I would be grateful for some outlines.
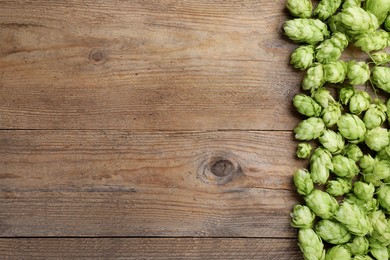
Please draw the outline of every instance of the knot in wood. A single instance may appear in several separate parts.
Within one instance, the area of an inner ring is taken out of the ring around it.
[[[209,184],[222,185],[227,183],[231,181],[234,177],[242,173],[240,165],[237,160],[234,159],[234,156],[225,154],[223,155],[212,156],[201,163],[200,169],[198,173],[198,177],[204,182]]]
[[[106,56],[104,52],[100,50],[92,50],[89,55],[89,60],[93,63],[97,64],[101,64],[105,62],[106,58]]]

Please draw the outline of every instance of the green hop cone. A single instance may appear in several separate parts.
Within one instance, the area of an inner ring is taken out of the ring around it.
[[[352,183],[350,179],[342,178],[336,178],[336,179],[328,181],[326,190],[330,195],[335,196],[341,196],[349,192],[350,191],[352,187]]]
[[[367,154],[366,155],[362,155],[364,156],[360,159],[360,161],[359,165],[365,175],[367,173],[372,173],[374,170],[376,164],[378,160],[372,157],[371,155]]]
[[[352,254],[353,255],[364,255],[368,253],[369,247],[369,242],[366,237],[362,236],[355,236],[351,241],[351,242],[347,244],[347,246]]]
[[[329,36],[329,32],[326,24],[321,21],[317,19],[296,18],[291,20],[286,21],[283,28],[286,35],[292,40],[296,42],[307,43],[313,45],[319,42],[322,42],[325,38]]]
[[[305,77],[303,78],[302,85],[303,90],[309,90],[313,91],[324,85],[325,81],[324,74],[323,66],[324,65],[316,63],[318,64],[315,64],[307,70]]]
[[[354,204],[344,201],[339,207],[335,213],[334,218],[342,224],[353,234],[359,236],[364,236],[371,233],[372,229],[371,222],[367,216],[360,207]]]
[[[315,215],[307,206],[303,205],[297,205],[293,207],[293,212],[290,214],[292,219],[291,221],[291,225],[296,228],[310,228],[314,225],[313,224],[315,217]]]
[[[333,170],[332,157],[331,153],[325,149],[321,147],[318,147],[314,152],[311,158],[310,159],[310,165],[311,177],[314,183],[325,184],[328,179],[330,174],[330,170]]]
[[[367,12],[360,7],[356,6],[351,6],[344,9],[340,12],[330,18],[329,25],[333,32],[339,31],[344,33],[351,37],[370,32],[375,30],[379,27],[378,22],[376,16],[372,14]]]
[[[366,130],[364,123],[358,116],[346,113],[341,116],[337,122],[337,124],[339,131],[344,138],[350,141],[350,143],[358,143],[364,141]]]
[[[354,95],[351,98],[349,102],[349,108],[350,112],[354,114],[359,115],[364,111],[368,109],[371,101],[372,101],[371,97],[367,92],[358,90],[360,91],[356,91]]]
[[[326,251],[325,260],[350,260],[352,256],[347,246],[343,245],[336,245]]]
[[[303,45],[294,50],[290,58],[290,62],[293,66],[293,67],[297,69],[304,70],[308,69],[313,63],[314,59],[314,46],[310,45]]]
[[[324,108],[321,114],[326,127],[331,127],[335,125],[338,121],[341,116],[342,112],[342,107],[339,103],[333,102],[334,103],[330,103],[326,108]]]
[[[367,201],[359,199],[357,196],[352,193],[349,193],[345,195],[344,202],[349,202],[347,203],[353,204],[360,208],[363,212],[366,215],[374,211],[378,210],[379,205],[377,200],[374,198],[371,199]]]
[[[384,27],[386,31],[390,31],[390,14],[389,14],[386,19],[384,23]]]
[[[367,131],[365,137],[365,142],[370,149],[375,151],[379,151],[381,150],[390,144],[389,135],[387,129],[381,127],[377,127],[375,128]]]
[[[324,108],[328,107],[329,103],[335,102],[334,98],[333,97],[327,89],[323,87],[319,88],[312,93],[312,96],[316,102],[322,106]]]
[[[373,212],[369,215],[369,216],[371,223],[373,227],[373,232],[371,233],[371,237],[373,237],[379,245],[384,246],[388,246],[390,243],[390,223],[387,219],[385,214],[382,210],[378,210]]]
[[[386,160],[375,160],[375,165],[372,173],[374,177],[378,180],[383,180],[390,177],[390,161]]]
[[[342,5],[342,9],[345,9],[349,7],[360,7],[361,5],[361,1],[359,0],[345,0],[343,4]]]
[[[353,44],[357,47],[360,47],[364,52],[368,53],[374,51],[378,51],[383,49],[387,47],[389,43],[389,33],[383,30],[377,30],[379,31],[375,31],[364,34],[357,37],[355,43]]]
[[[297,111],[301,114],[310,117],[316,117],[320,116],[322,109],[320,105],[312,98],[304,94],[298,94],[294,96],[293,100],[293,104]]]
[[[390,93],[390,67],[387,67],[377,66],[373,68],[372,72],[372,76],[371,80],[374,85],[388,93]]]
[[[370,70],[368,64],[362,61],[358,62],[354,60],[350,61],[349,61],[347,66],[348,70],[347,75],[347,80],[348,78],[350,84],[355,85],[361,85],[367,82],[367,81],[370,77]]]
[[[358,198],[363,200],[366,201],[372,199],[375,191],[375,187],[374,185],[370,183],[366,183],[361,181],[358,181],[354,183],[353,192]]]
[[[385,52],[377,52],[370,55],[370,56],[373,62],[377,65],[382,65],[390,62],[390,54],[389,54]]]
[[[371,248],[370,253],[376,258],[374,259],[381,260],[388,260],[389,258],[389,254],[387,248],[384,246],[383,246],[379,248]]]
[[[347,105],[349,103],[350,99],[355,93],[356,91],[354,87],[352,86],[344,86],[340,88],[338,94],[340,102],[344,105]]]
[[[339,206],[335,198],[323,191],[316,189],[314,191],[304,198],[308,207],[316,214],[316,216],[320,217],[323,219],[328,219],[332,218],[335,214],[336,211],[338,210]]]
[[[297,192],[301,195],[306,196],[310,194],[314,189],[314,184],[311,178],[311,174],[305,169],[298,169],[295,173],[293,178],[295,187],[297,188]]]
[[[351,239],[351,235],[347,229],[343,227],[340,223],[334,221],[328,220],[320,220],[317,224],[315,228],[315,232],[325,241],[332,244],[343,244],[347,242]]]
[[[348,44],[348,39],[345,34],[340,32],[335,32],[330,39],[327,39],[322,42],[316,47],[315,52],[316,50],[315,56],[316,60],[321,63],[325,63],[334,62],[338,60],[341,56],[341,54]]]
[[[336,155],[332,157],[333,171],[332,169],[333,173],[340,177],[351,178],[355,176],[359,173],[359,169],[354,160],[350,159],[347,157],[340,155]]]
[[[303,18],[310,18],[312,14],[312,2],[309,0],[287,0],[286,6],[290,13],[292,15],[296,17]]]
[[[322,134],[325,129],[325,126],[324,121],[320,118],[312,117],[305,120],[301,121],[298,125],[294,130],[295,136],[296,139],[301,140],[312,140],[317,138]]]
[[[351,259],[356,260],[373,260],[373,258],[372,258],[368,255],[356,255]]]
[[[298,243],[299,247],[303,254],[305,260],[324,260],[325,258],[325,251],[323,243],[320,237],[315,233],[313,229],[307,228],[303,229],[300,229],[298,233]]]
[[[330,83],[340,83],[344,81],[346,77],[347,71],[347,66],[345,62],[343,61],[335,61],[323,65],[325,82],[326,81]]]
[[[387,111],[386,112],[388,121],[390,122],[390,98],[389,98],[386,103]]]
[[[390,186],[388,185],[382,185],[377,191],[377,198],[380,205],[389,215],[390,212]]]
[[[314,11],[314,13],[319,19],[324,20],[328,19],[329,17],[335,13],[340,6],[342,1],[340,0],[321,0]]]
[[[390,10],[390,1],[388,0],[366,0],[365,6],[365,10],[373,14],[377,17],[379,25],[383,23],[387,17],[388,14]]]
[[[299,143],[297,147],[297,151],[296,153],[298,158],[304,159],[309,157],[312,149],[311,145],[308,143]]]
[[[350,159],[351,159],[356,162],[360,160],[363,156],[363,153],[359,146],[355,144],[348,144],[348,145],[344,150],[344,155]]]
[[[369,105],[368,109],[365,113],[363,119],[363,121],[367,129],[372,129],[378,127],[382,125],[386,119],[387,106],[380,100],[375,100],[374,103]]]
[[[319,137],[319,141],[330,153],[335,154],[339,154],[344,148],[344,140],[341,134],[336,132],[332,130],[325,130],[321,136]]]

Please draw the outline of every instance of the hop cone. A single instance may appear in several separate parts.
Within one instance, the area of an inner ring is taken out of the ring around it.
[[[315,100],[308,96],[304,94],[298,94],[294,96],[293,100],[293,104],[297,111],[302,114],[309,117],[314,117],[312,116],[318,117],[321,113],[322,108],[321,107]]]
[[[339,89],[339,98],[340,102],[344,105],[347,105],[349,103],[350,99],[355,93],[355,88],[351,86],[344,86]]]
[[[290,214],[292,219],[291,221],[291,225],[296,228],[310,228],[314,225],[313,224],[315,217],[315,215],[307,206],[303,205],[297,205],[295,206],[294,207],[293,212]]]
[[[390,93],[390,68],[388,67],[377,66],[373,68],[372,73],[372,83],[376,85],[379,88],[383,90],[388,93]]]
[[[369,183],[361,182],[362,181],[358,181],[354,183],[353,191],[356,196],[360,199],[367,201],[373,198],[374,193],[375,191],[375,187],[373,184]]]
[[[312,4],[310,0],[287,0],[286,6],[289,11],[293,16],[301,18],[310,18],[312,14]]]
[[[315,44],[319,42],[322,42],[325,38],[329,36],[329,32],[326,25],[321,21],[317,19],[296,18],[291,20],[286,21],[284,25],[284,31],[287,36],[292,40],[296,42],[301,42],[311,44]]]
[[[349,81],[350,84],[355,85],[360,85],[365,83],[370,77],[370,71],[369,67],[366,63],[362,62],[357,62],[353,60],[353,61],[348,62],[348,66],[347,64],[348,70],[347,77]]]
[[[330,152],[333,154],[337,154],[341,152],[344,148],[344,140],[341,134],[336,132],[332,130],[325,130],[321,136],[319,138],[320,143]]]
[[[347,157],[341,155],[337,155],[333,157],[332,156],[333,171],[337,176],[341,177],[352,178],[358,174],[359,173],[359,169],[354,160],[350,159]]]
[[[379,25],[380,24],[382,24],[385,20],[390,10],[390,1],[388,0],[366,0],[365,6],[365,10],[373,14],[377,17]]]
[[[357,196],[351,193],[347,193],[349,194],[346,194],[346,198],[344,198],[344,202],[347,202],[355,205],[361,209],[364,213],[364,214],[368,214],[374,211],[378,210],[378,205],[379,207],[377,200],[373,198],[367,201],[359,199]]]
[[[338,103],[332,103],[322,111],[322,118],[326,126],[327,127],[331,127],[335,125],[341,116],[342,110],[341,111],[342,108],[340,104]]]
[[[343,9],[342,11],[332,17],[330,20],[329,26],[333,32],[339,31],[344,33],[351,37],[370,32],[375,31],[378,27],[378,21],[375,15],[367,12],[360,7],[356,6],[352,6]]]
[[[322,20],[325,20],[335,13],[340,6],[342,1],[340,0],[321,0],[314,12],[317,17]]]
[[[329,82],[330,83],[340,83],[344,81],[346,77],[347,71],[347,66],[345,62],[341,61],[335,61],[324,65],[323,67],[324,71],[324,75],[325,81]]]
[[[388,15],[384,23],[384,27],[386,31],[390,31],[390,15]]]
[[[369,53],[369,52],[381,50],[387,47],[389,43],[389,33],[383,30],[378,30],[361,35],[356,38],[356,42],[353,44],[357,47],[360,47],[364,52]]]
[[[389,254],[387,248],[384,246],[377,248],[371,248],[370,253],[376,258],[374,259],[381,260],[388,260],[389,258]]]
[[[306,229],[300,229],[298,233],[298,244],[304,256],[304,260],[324,260],[325,258],[325,253],[324,246],[320,237],[313,230],[309,228],[304,228]]]
[[[317,189],[312,192],[312,193],[305,197],[305,200],[307,205],[315,214],[323,219],[328,219],[332,218],[335,214],[339,207],[338,203],[337,203],[336,199],[327,193]]]
[[[351,259],[356,260],[372,260],[374,259],[367,255],[355,255],[354,258]]]
[[[370,55],[371,59],[373,60],[376,65],[382,65],[387,63],[390,62],[390,54],[389,54],[385,52],[377,52]]]
[[[355,236],[350,243],[347,244],[347,246],[352,254],[353,255],[366,255],[369,249],[369,242],[366,237],[362,236]]]
[[[324,240],[332,244],[343,244],[347,242],[351,239],[351,235],[347,229],[345,228],[339,223],[329,220],[320,220],[317,224],[315,230],[318,235]]]
[[[345,9],[349,7],[360,7],[361,5],[361,0],[345,0],[343,4],[342,5],[342,9]]]
[[[316,47],[316,52],[315,56],[317,61],[321,63],[327,63],[336,61],[340,58],[341,54],[348,44],[348,40],[345,34],[340,32],[335,32],[330,39],[325,40]]]
[[[373,231],[371,235],[380,245],[384,246],[388,246],[390,243],[390,224],[386,218],[386,216],[384,212],[380,210],[379,210],[372,212],[369,216],[369,217],[373,227]]]
[[[375,128],[367,131],[366,135],[365,136],[365,142],[370,149],[375,151],[379,151],[381,150],[390,144],[389,135],[387,129],[379,127]]]
[[[371,101],[372,101],[371,97],[367,92],[363,91],[356,91],[354,95],[351,98],[349,102],[349,108],[350,112],[354,114],[359,115],[364,111],[368,109]]]
[[[314,152],[311,158],[310,159],[310,165],[311,177],[314,183],[324,184],[326,183],[328,179],[330,174],[330,170],[333,170],[332,158],[330,152],[320,147],[314,151]]]
[[[297,148],[297,152],[296,153],[298,158],[304,159],[309,157],[312,149],[311,145],[308,143],[299,143]]]
[[[320,118],[312,117],[305,120],[301,121],[298,125],[294,130],[295,136],[296,139],[301,140],[310,140],[318,138],[323,132],[325,130],[325,126],[324,121]]]
[[[351,190],[352,186],[352,183],[350,179],[342,178],[335,178],[337,179],[328,181],[326,190],[330,195],[335,196],[341,196],[347,193]]]
[[[311,176],[309,172],[305,169],[300,169],[296,171],[294,175],[294,184],[297,189],[297,192],[302,195],[305,196],[309,195],[314,189],[314,184],[311,178]]]
[[[325,82],[324,73],[322,64],[315,64],[314,66],[310,67],[307,71],[305,76],[302,82],[302,88],[305,90],[309,90],[313,91],[322,86]]]
[[[360,118],[355,115],[350,114],[346,113],[341,116],[337,122],[337,124],[339,131],[344,138],[355,144],[363,141],[365,136],[366,130],[364,123]]]
[[[363,153],[358,145],[354,144],[350,144],[345,148],[344,152],[345,156],[352,160],[356,162],[360,160],[363,156]]]
[[[293,66],[293,67],[297,69],[304,70],[308,69],[313,63],[314,57],[314,46],[310,45],[303,45],[294,50],[294,51],[291,55],[290,62]]]
[[[336,212],[334,216],[336,220],[343,224],[352,234],[359,236],[364,236],[367,234],[371,233],[372,229],[371,222],[367,216],[357,205],[344,201]]]
[[[386,185],[382,185],[378,190],[377,194],[378,198],[378,201],[381,207],[388,213],[390,213],[390,186]]]
[[[382,125],[386,119],[386,115],[387,109],[386,105],[380,100],[375,100],[374,104],[370,104],[368,109],[365,114],[363,118],[363,121],[367,129],[372,129],[376,127],[378,127]]]
[[[322,106],[324,108],[328,107],[329,103],[335,102],[334,98],[332,96],[329,91],[325,88],[321,87],[322,88],[319,88],[312,93],[312,96],[316,102]]]
[[[350,260],[352,256],[348,248],[344,245],[338,245],[329,249],[326,253],[325,260]]]

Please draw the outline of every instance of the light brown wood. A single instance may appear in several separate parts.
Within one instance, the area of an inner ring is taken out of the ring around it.
[[[306,162],[295,159],[295,146],[290,132],[221,131],[213,132],[169,132],[137,133],[122,131],[0,131],[0,189],[0,236],[45,236],[50,235],[63,236],[109,236],[113,235],[128,236],[226,236],[271,237],[294,237],[295,233],[289,226],[289,211],[298,200],[292,182],[294,168],[303,167]]]
[[[295,239],[253,239],[205,238],[200,239],[196,238],[103,238],[84,238],[80,239],[68,238],[59,239],[55,238],[43,238],[38,239],[0,239],[0,253],[3,259],[109,259],[194,259],[216,259],[226,260],[230,259],[234,260],[241,259],[266,259],[295,260],[302,259]]]
[[[211,130],[218,129],[291,130],[299,120],[293,116],[291,101],[293,95],[299,91],[300,73],[295,72],[288,66],[289,54],[296,45],[281,38],[281,27],[286,18],[283,1],[264,1],[256,0],[234,1],[207,0],[175,1],[166,0],[154,1],[68,1],[62,3],[55,1],[36,1],[32,2],[0,1],[0,94],[0,128],[7,129],[117,129],[166,130]]]

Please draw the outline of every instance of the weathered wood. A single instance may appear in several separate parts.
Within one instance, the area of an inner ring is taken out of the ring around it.
[[[45,236],[49,235],[64,236],[109,236],[113,235],[136,236],[207,236],[294,237],[296,233],[289,227],[289,212],[298,199],[292,185],[292,176],[294,169],[303,166],[305,162],[296,160],[294,155],[295,145],[290,132],[222,131],[212,132],[161,132],[145,133],[121,131],[0,131],[0,138],[0,223],[0,236]]]
[[[244,239],[214,238],[210,239],[184,238],[104,238],[66,238],[62,239],[50,238],[42,239],[0,239],[0,258],[6,259],[106,259],[187,259],[219,259],[223,260],[228,259],[237,260],[260,259],[297,260],[303,258],[294,239]]]
[[[286,18],[283,1],[264,1],[260,0],[232,1],[203,0],[179,1],[164,0],[154,1],[59,1],[0,1],[0,126],[4,129],[100,129],[185,130],[242,129],[292,130],[299,118],[292,116],[291,98],[299,89],[300,73],[294,73],[288,65],[289,55],[296,45],[282,38],[281,27]]]

